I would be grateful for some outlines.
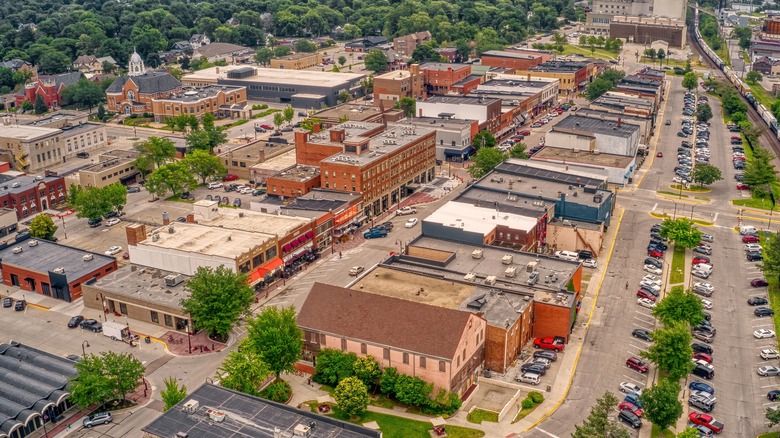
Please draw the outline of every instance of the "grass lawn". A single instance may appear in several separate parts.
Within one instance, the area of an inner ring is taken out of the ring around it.
[[[770,432],[768,433],[762,434],[757,437],[758,438],[778,438],[780,435],[778,432]]]
[[[468,415],[466,420],[472,423],[480,424],[484,421],[491,422],[498,422],[498,413],[494,412],[487,411],[479,409],[473,409]]]
[[[733,205],[751,208],[769,210],[771,209],[771,201],[764,198],[746,198],[744,199],[732,200]]]
[[[341,411],[334,407],[334,412],[331,416],[338,419],[358,424],[374,421],[378,424],[385,438],[430,438],[428,431],[432,429],[431,423],[412,420],[401,417],[372,412],[366,412],[356,420],[351,420]],[[485,436],[484,432],[479,430],[455,426],[447,425],[446,430],[449,437],[460,438],[477,438]]]
[[[675,192],[667,191],[658,191],[658,193],[663,194],[670,195],[676,197],[681,197],[686,198],[689,196],[684,194],[680,195],[679,191]]]
[[[125,126],[144,126],[151,122],[152,122],[153,118],[139,118],[141,117],[137,118],[126,119],[123,123]]]
[[[674,432],[668,429],[663,430],[663,431],[658,428],[659,427],[654,424],[652,425],[651,436],[653,438],[674,438],[675,436]]]
[[[679,247],[674,246],[673,258],[672,260],[670,278],[670,284],[676,284],[684,282],[685,259],[685,248]]]
[[[613,60],[617,60],[618,54],[603,49],[597,48],[592,52],[589,47],[583,47],[572,45],[565,45],[563,51],[560,55],[571,55],[580,54],[586,57],[593,57],[602,59]]]
[[[778,278],[774,276],[767,276],[766,279],[769,284],[768,289],[768,297],[770,301],[770,306],[774,311],[773,321],[776,333],[780,324],[780,286],[778,283]]]
[[[691,185],[686,189],[683,185],[682,190],[684,192],[697,192],[702,193],[711,192],[711,188],[704,187],[697,185]],[[673,184],[671,188],[679,191],[682,187],[678,184]]]
[[[517,416],[513,419],[512,424],[513,424],[521,420],[535,410],[538,405],[539,404],[535,404],[534,406],[528,409],[522,409],[518,412]]]
[[[775,99],[769,95],[767,91],[762,87],[760,83],[751,83],[745,80],[745,82],[749,87],[754,97],[767,108],[770,108]]]

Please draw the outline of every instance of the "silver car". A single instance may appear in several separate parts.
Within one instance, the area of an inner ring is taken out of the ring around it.
[[[762,366],[757,369],[757,373],[761,376],[776,376],[780,375],[780,368],[779,368],[775,366]]]
[[[112,422],[112,416],[110,412],[99,412],[84,418],[82,423],[84,428],[90,428],[97,425],[103,425]]]

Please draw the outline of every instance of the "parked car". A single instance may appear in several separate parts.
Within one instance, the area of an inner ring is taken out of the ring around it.
[[[216,189],[224,187],[223,186],[222,182],[216,181],[212,181],[214,182],[210,182],[207,187],[211,190]]]
[[[14,299],[13,301],[13,299],[9,297],[5,297],[4,299],[3,297],[3,307],[5,308],[9,308],[13,306]]]
[[[765,307],[759,307],[754,310],[754,315],[758,317],[773,316],[774,312],[771,308]]]
[[[565,347],[564,340],[561,338],[556,337],[554,338],[549,337],[547,338],[535,338],[533,343],[534,347],[547,350],[558,351],[563,351]]]
[[[14,310],[17,311],[23,311],[25,310],[27,305],[26,300],[19,300],[15,302],[14,306]]]
[[[82,423],[84,428],[90,428],[97,425],[104,425],[112,422],[112,416],[110,412],[98,412],[83,419]]]
[[[536,358],[545,358],[553,362],[557,361],[557,355],[555,352],[548,350],[543,350],[541,351],[536,351],[533,353],[533,357]]]
[[[127,189],[127,193],[138,193],[141,191],[139,187],[135,186],[128,186]]]
[[[750,251],[749,253],[748,251],[746,256],[748,261],[759,261],[763,260],[763,256],[761,252],[754,251]]]
[[[780,352],[777,351],[779,350],[773,349],[762,349],[759,354],[760,357],[765,360],[775,359],[780,358]]]
[[[775,333],[773,330],[765,329],[758,329],[753,332],[754,337],[757,339],[762,339],[775,337]]]
[[[521,366],[521,371],[524,373],[532,373],[541,375],[545,375],[547,371],[545,367],[539,364],[530,363],[526,363]]]
[[[640,299],[646,299],[655,303],[655,302],[657,298],[656,296],[645,289],[639,289],[636,294],[636,296]]]
[[[597,268],[597,261],[594,259],[588,259],[583,262],[583,266],[589,268]]]
[[[416,214],[417,210],[414,208],[408,206],[400,208],[396,211],[396,215],[401,216],[405,215]]]
[[[388,234],[387,231],[376,229],[370,229],[370,230],[364,233],[363,235],[365,239],[382,238],[387,237]]]
[[[411,228],[413,227],[418,223],[418,219],[416,218],[409,218],[405,223],[405,228]]]
[[[69,328],[74,328],[78,327],[80,323],[84,320],[84,316],[78,315],[72,317],[67,324],[68,329]]]
[[[362,266],[352,266],[354,267],[350,268],[349,273],[350,276],[357,276],[364,271],[365,268]]]
[[[661,275],[662,273],[662,269],[656,266],[648,264],[643,265],[643,270],[651,274],[657,275]]]
[[[110,256],[112,256],[121,252],[122,248],[121,246],[111,246],[106,252],[105,250],[105,255]]]
[[[229,181],[233,181],[238,180],[238,176],[233,174],[229,174],[228,172],[222,179],[223,182]]]
[[[693,252],[696,253],[700,253],[704,254],[709,255],[712,253],[712,249],[710,247],[702,246],[700,245],[693,249]]]
[[[648,256],[653,257],[659,258],[663,257],[663,252],[658,249],[652,248],[653,249],[648,249]]]
[[[645,265],[651,265],[656,267],[660,269],[662,269],[663,265],[662,262],[656,259],[652,258],[647,258],[643,261]]]
[[[107,220],[105,225],[110,227],[111,226],[118,224],[121,222],[121,219],[117,218],[112,218],[108,220]]]
[[[780,370],[777,366],[765,365],[767,366],[762,366],[757,368],[757,374],[761,376],[776,376],[780,375]]]
[[[643,391],[642,387],[632,382],[622,382],[619,386],[621,392],[628,394],[632,394],[641,395]]]
[[[652,337],[651,339],[650,331],[641,328],[637,328],[632,331],[632,336],[637,338],[648,342],[652,342]]]
[[[751,235],[746,235],[742,236],[742,242],[745,243],[755,243],[759,242],[759,240],[758,236],[750,234]]]
[[[99,322],[93,319],[86,319],[79,324],[79,326],[83,329],[89,330],[97,333],[101,331],[102,329],[102,324]]]
[[[769,303],[767,298],[763,297],[750,297],[747,301],[748,304],[752,306],[761,306],[768,305]]]
[[[649,369],[646,363],[638,358],[634,357],[631,357],[626,360],[626,366],[631,369],[632,369],[641,373],[647,373]]]
[[[753,287],[764,287],[768,286],[768,282],[764,279],[760,279],[755,279],[750,282],[750,285]]]

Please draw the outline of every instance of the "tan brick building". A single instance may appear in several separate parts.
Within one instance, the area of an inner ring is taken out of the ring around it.
[[[374,104],[386,109],[392,108],[401,98],[408,97],[416,99],[420,99],[425,97],[424,88],[424,82],[425,78],[418,64],[412,64],[408,70],[402,70],[394,71],[379,75],[374,77]]]
[[[151,98],[152,111],[156,122],[164,122],[166,118],[182,115],[192,115],[199,118],[208,113],[212,114],[217,118],[248,118],[250,114],[247,104],[247,91],[245,86],[212,85],[200,87],[185,87],[164,97]]]
[[[133,164],[138,153],[133,150],[113,150],[100,155],[96,164],[80,169],[78,173],[78,183],[82,188],[91,187],[96,187],[101,188],[118,182],[124,184],[131,184],[141,177],[140,173]]]
[[[419,45],[432,40],[432,35],[428,30],[414,33],[397,37],[393,39],[393,47],[395,51],[402,55],[411,56],[413,52]]]
[[[323,59],[322,54],[318,52],[312,53],[297,53],[278,58],[272,58],[270,62],[271,68],[293,70],[300,70],[316,66],[322,63]]]

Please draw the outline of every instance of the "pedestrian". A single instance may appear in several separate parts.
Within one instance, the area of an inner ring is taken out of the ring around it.
[[[340,260],[342,257],[342,253],[340,250],[339,255]]]
[[[308,378],[307,381],[307,383],[310,387],[311,385],[311,378]]]
[[[626,284],[625,288],[627,291],[629,287],[629,283],[627,281]]]

